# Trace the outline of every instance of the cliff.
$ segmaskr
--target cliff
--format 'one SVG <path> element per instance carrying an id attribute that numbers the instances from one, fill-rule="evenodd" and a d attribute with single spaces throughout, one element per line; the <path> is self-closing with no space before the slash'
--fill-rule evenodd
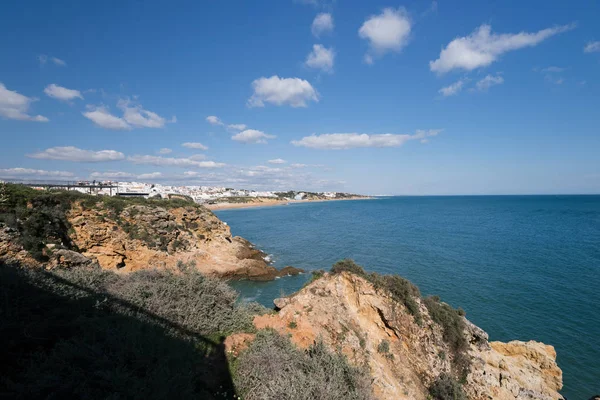
<path id="1" fill-rule="evenodd" d="M 508 343 L 490 342 L 486 333 L 460 315 L 462 334 L 467 347 L 457 352 L 458 347 L 449 342 L 445 330 L 451 328 L 433 320 L 430 310 L 419 297 L 414 298 L 417 308 L 412 313 L 389 292 L 378 287 L 365 278 L 346 271 L 335 274 L 326 274 L 290 297 L 274 300 L 279 313 L 255 317 L 254 324 L 258 329 L 272 328 L 284 335 L 290 335 L 292 341 L 302 349 L 321 339 L 330 349 L 340 349 L 353 365 L 365 366 L 370 373 L 374 398 L 382 399 L 428 399 L 434 389 L 442 391 L 461 380 L 465 397 L 473 400 L 494 399 L 501 400 L 527 399 L 546 400 L 563 399 L 558 392 L 562 386 L 562 373 L 556 363 L 554 347 L 533 341 L 527 342 L 512 341 Z M 463 375 L 458 358 L 466 368 Z M 465 398 L 461 397 L 438 397 L 443 398 Z"/>
<path id="2" fill-rule="evenodd" d="M 182 266 L 191 267 L 208 276 L 237 279 L 270 280 L 282 274 L 264 261 L 265 254 L 241 237 L 233 237 L 228 226 L 217 218 L 210 210 L 194 203 L 177 200 L 161 201 L 137 199 L 133 200 L 93 197 L 64 192 L 47 194 L 21 189 L 11 200 L 12 207 L 7 207 L 0 220 L 0 260 L 30 265 L 43 265 L 47 268 L 59 266 L 76 266 L 96 263 L 104 269 L 125 272 L 154 268 L 174 270 Z M 284 273 L 290 273 L 289 268 Z"/>

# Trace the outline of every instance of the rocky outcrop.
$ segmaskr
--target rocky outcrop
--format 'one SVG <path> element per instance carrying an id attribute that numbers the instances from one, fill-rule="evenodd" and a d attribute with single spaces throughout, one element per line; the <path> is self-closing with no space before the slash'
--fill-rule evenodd
<path id="1" fill-rule="evenodd" d="M 251 243 L 240 237 L 232 237 L 229 227 L 206 208 L 196 205 L 172 207 L 167 203 L 163 206 L 151 204 L 127 204 L 126 200 L 117 204 L 125 206 L 121 209 L 111 207 L 109 203 L 99 201 L 92 207 L 89 202 L 75 201 L 65 213 L 70 228 L 66 237 L 68 244 L 64 240 L 47 243 L 42 254 L 49 260 L 43 263 L 36 260 L 23 248 L 19 230 L 0 224 L 0 261 L 49 268 L 65 268 L 97 265 L 104 269 L 125 272 L 155 268 L 173 269 L 194 268 L 207 275 L 234 279 L 271 280 L 283 274 L 265 261 L 266 254 L 255 248 Z"/>
<path id="2" fill-rule="evenodd" d="M 184 267 L 194 267 L 206 275 L 237 279 L 269 280 L 277 276 L 278 271 L 264 261 L 265 254 L 243 238 L 232 237 L 229 227 L 221 221 L 211 212 L 203 207 L 197 206 L 170 208 L 146 205 L 132 205 L 125 208 L 116 218 L 110 209 L 102 208 L 85 208 L 80 205 L 74 205 L 67 216 L 73 229 L 70 238 L 84 256 L 96 261 L 104 269 L 117 270 L 126 272 L 150 268 L 161 268 L 174 269 Z"/>
<path id="3" fill-rule="evenodd" d="M 256 317 L 254 323 L 257 328 L 273 328 L 286 335 L 298 346 L 305 348 L 320 339 L 332 349 L 340 349 L 354 365 L 366 365 L 372 377 L 374 396 L 379 399 L 428 399 L 430 385 L 444 374 L 456 376 L 453 366 L 453 353 L 449 345 L 444 341 L 442 328 L 430 318 L 427 308 L 420 299 L 416 299 L 422 319 L 420 326 L 405 307 L 361 277 L 345 272 L 318 279 L 290 297 L 275 300 L 279 312 Z M 484 331 L 465 320 L 464 334 L 468 342 L 467 354 L 471 366 L 463 387 L 468 399 L 479 400 L 488 399 L 509 400 L 521 399 L 552 400 L 563 399 L 558 392 L 562 386 L 562 373 L 556 363 L 554 347 L 535 342 L 488 342 L 488 336 Z"/>

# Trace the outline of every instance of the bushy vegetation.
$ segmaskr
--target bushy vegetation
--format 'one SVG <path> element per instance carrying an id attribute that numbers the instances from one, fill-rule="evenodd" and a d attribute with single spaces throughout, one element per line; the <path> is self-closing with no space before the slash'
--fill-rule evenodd
<path id="1" fill-rule="evenodd" d="M 439 324 L 443 330 L 443 337 L 453 354 L 453 364 L 458 375 L 462 378 L 466 377 L 470 364 L 469 358 L 466 352 L 468 349 L 468 342 L 464 335 L 465 328 L 464 313 L 461 309 L 454 309 L 449 305 L 440 301 L 439 296 L 431 296 L 423 299 L 423 300 L 433 321 Z"/>
<path id="2" fill-rule="evenodd" d="M 69 233 L 72 229 L 65 214 L 71 209 L 73 203 L 77 203 L 85 209 L 103 209 L 107 211 L 107 217 L 115 221 L 127 229 L 120 217 L 125 208 L 131 205 L 159 206 L 166 208 L 188 207 L 203 208 L 199 205 L 182 199 L 163 200 L 159 199 L 125 198 L 102 196 L 93 196 L 73 191 L 56 190 L 52 191 L 46 191 L 36 190 L 23 185 L 13 184 L 1 184 L 2 200 L 0 204 L 0 222 L 18 231 L 21 243 L 25 249 L 36 259 L 40 261 L 47 261 L 46 244 L 54 244 L 61 248 L 77 250 L 69 237 Z M 147 232 L 130 230 L 130 235 L 137 237 L 154 246 L 167 247 L 161 243 L 155 243 Z M 210 212 L 204 208 L 202 212 Z"/>
<path id="3" fill-rule="evenodd" d="M 396 302 L 403 304 L 414 318 L 417 324 L 422 324 L 422 318 L 417 301 L 414 299 L 420 297 L 419 289 L 409 281 L 399 276 L 393 275 L 382 275 L 375 273 L 366 273 L 363 268 L 350 259 L 347 259 L 336 262 L 330 271 L 335 274 L 346 271 L 362 277 L 366 279 L 373 284 L 376 289 L 387 291 Z"/>
<path id="4" fill-rule="evenodd" d="M 225 284 L 192 272 L 177 274 L 156 271 L 138 272 L 123 276 L 97 269 L 77 268 L 53 272 L 0 265 L 0 298 L 11 300 L 0 302 L 0 339 L 3 344 L 0 354 L 0 398 L 120 398 L 143 399 L 184 398 L 233 398 L 234 388 L 221 337 L 231 332 L 254 331 L 251 322 L 255 312 L 265 312 L 262 308 L 236 302 L 236 293 Z"/>
<path id="5" fill-rule="evenodd" d="M 323 343 L 318 342 L 305 351 L 296 348 L 287 337 L 280 336 L 276 331 L 264 330 L 258 333 L 256 338 L 245 352 L 240 355 L 235 365 L 235 383 L 242 398 L 246 400 L 273 399 L 304 400 L 359 400 L 371 398 L 370 383 L 366 373 L 362 369 L 350 366 L 342 354 L 329 352 Z"/>
<path id="6" fill-rule="evenodd" d="M 461 384 L 459 383 L 450 376 L 446 374 L 441 374 L 438 378 L 430 387 L 429 390 L 432 400 L 467 400 L 467 397 L 464 392 Z"/>

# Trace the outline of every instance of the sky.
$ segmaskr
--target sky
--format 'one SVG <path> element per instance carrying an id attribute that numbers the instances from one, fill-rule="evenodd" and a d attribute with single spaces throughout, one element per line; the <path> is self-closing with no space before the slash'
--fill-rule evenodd
<path id="1" fill-rule="evenodd" d="M 98 180 L 139 181 L 178 185 L 203 185 L 265 190 L 341 191 L 377 195 L 512 194 L 600 193 L 600 1 L 434 1 L 268 0 L 246 1 L 35 1 L 25 0 L 4 3 L 0 15 L 0 180 Z"/>

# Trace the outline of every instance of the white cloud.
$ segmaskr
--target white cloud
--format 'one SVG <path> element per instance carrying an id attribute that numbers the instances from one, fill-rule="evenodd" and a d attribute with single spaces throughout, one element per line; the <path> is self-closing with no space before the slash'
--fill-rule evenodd
<path id="1" fill-rule="evenodd" d="M 292 107 L 306 107 L 308 102 L 313 101 L 318 102 L 319 97 L 317 92 L 308 81 L 297 78 L 281 78 L 277 76 L 271 76 L 270 78 L 262 77 L 253 81 L 252 85 L 254 92 L 248 102 L 248 106 L 253 107 L 263 107 L 265 102 L 280 106 L 286 104 Z"/>
<path id="2" fill-rule="evenodd" d="M 294 163 L 289 166 L 292 168 L 304 168 L 309 166 L 310 165 L 299 163 Z"/>
<path id="3" fill-rule="evenodd" d="M 476 88 L 481 91 L 486 91 L 492 86 L 501 84 L 505 83 L 503 77 L 499 75 L 493 76 L 488 74 L 487 76 L 480 80 L 476 83 Z"/>
<path id="4" fill-rule="evenodd" d="M 0 176 L 7 178 L 28 177 L 74 177 L 73 173 L 65 171 L 54 171 L 40 170 L 24 168 L 9 168 L 7 169 L 0 169 Z"/>
<path id="5" fill-rule="evenodd" d="M 411 22 L 406 11 L 402 8 L 397 9 L 389 8 L 385 8 L 381 14 L 370 16 L 359 29 L 359 36 L 369 42 L 370 52 L 365 57 L 365 62 L 372 65 L 374 56 L 381 56 L 389 51 L 399 52 L 407 45 L 411 30 Z"/>
<path id="6" fill-rule="evenodd" d="M 308 56 L 306 60 L 305 65 L 311 68 L 320 69 L 325 72 L 332 72 L 334 63 L 335 53 L 333 48 L 327 49 L 323 45 L 319 44 L 314 44 L 312 52 Z"/>
<path id="7" fill-rule="evenodd" d="M 95 151 L 79 149 L 73 146 L 66 146 L 64 147 L 55 147 L 49 148 L 41 152 L 35 153 L 27 156 L 32 158 L 41 159 L 57 160 L 79 162 L 99 162 L 123 160 L 126 156 L 122 153 L 114 150 L 107 150 Z"/>
<path id="8" fill-rule="evenodd" d="M 176 158 L 147 155 L 137 155 L 126 158 L 127 160 L 135 164 L 146 164 L 158 166 L 190 167 L 205 168 L 219 168 L 225 166 L 225 164 L 212 161 L 197 161 L 190 158 Z"/>
<path id="9" fill-rule="evenodd" d="M 192 155 L 186 158 L 197 161 L 201 160 L 205 160 L 206 159 L 206 155 L 204 154 L 194 154 L 196 155 Z"/>
<path id="10" fill-rule="evenodd" d="M 600 41 L 594 41 L 596 42 L 590 42 L 585 45 L 584 50 L 585 53 L 600 52 Z"/>
<path id="11" fill-rule="evenodd" d="M 65 61 L 56 57 L 51 57 L 52 62 L 56 65 L 61 66 L 65 66 L 67 65 Z"/>
<path id="12" fill-rule="evenodd" d="M 442 50 L 438 59 L 430 62 L 430 70 L 441 74 L 456 69 L 473 70 L 477 68 L 488 66 L 494 62 L 504 53 L 526 47 L 532 47 L 557 34 L 573 29 L 575 25 L 567 25 L 544 29 L 534 33 L 521 32 L 516 34 L 500 34 L 492 33 L 490 25 L 484 24 L 468 36 L 454 39 Z"/>
<path id="13" fill-rule="evenodd" d="M 163 128 L 166 122 L 166 119 L 153 112 L 143 109 L 141 105 L 132 103 L 129 99 L 120 99 L 117 105 L 123 112 L 123 119 L 129 124 L 135 127 L 142 128 L 144 127 L 149 128 Z"/>
<path id="14" fill-rule="evenodd" d="M 8 90 L 4 84 L 0 82 L 0 117 L 10 119 L 43 122 L 47 122 L 48 118 L 40 115 L 34 116 L 28 114 L 29 106 L 34 102 L 38 100 L 36 99 L 25 96 L 15 91 Z"/>
<path id="15" fill-rule="evenodd" d="M 183 143 L 182 146 L 187 148 L 194 149 L 204 150 L 208 150 L 208 147 L 198 142 L 185 142 L 187 143 Z"/>
<path id="16" fill-rule="evenodd" d="M 137 179 L 142 179 L 142 180 L 146 179 L 150 180 L 162 178 L 163 176 L 164 175 L 160 172 L 153 172 L 151 173 L 147 173 L 141 174 L 137 176 Z"/>
<path id="17" fill-rule="evenodd" d="M 248 127 L 244 124 L 231 124 L 227 125 L 227 127 L 229 130 L 240 131 L 244 130 Z"/>
<path id="18" fill-rule="evenodd" d="M 320 13 L 314 19 L 311 27 L 311 31 L 314 36 L 317 37 L 324 33 L 332 32 L 334 28 L 334 24 L 333 19 L 330 13 Z"/>
<path id="19" fill-rule="evenodd" d="M 65 61 L 56 57 L 50 57 L 50 58 L 46 55 L 41 54 L 37 58 L 38 60 L 41 65 L 45 65 L 49 59 L 56 65 L 59 66 L 65 66 L 67 65 Z"/>
<path id="20" fill-rule="evenodd" d="M 153 180 L 160 179 L 164 177 L 163 173 L 159 172 L 144 173 L 140 174 L 135 174 L 127 172 L 117 171 L 109 171 L 105 172 L 94 172 L 89 175 L 89 179 L 104 180 L 117 180 L 115 181 L 124 180 Z"/>
<path id="21" fill-rule="evenodd" d="M 286 161 L 280 158 L 275 159 L 269 160 L 268 159 L 268 163 L 273 164 L 285 164 L 286 162 Z"/>
<path id="22" fill-rule="evenodd" d="M 208 116 L 207 118 L 206 116 L 206 121 L 213 125 L 217 125 L 221 126 L 225 124 L 217 117 L 215 116 Z"/>
<path id="23" fill-rule="evenodd" d="M 158 154 L 164 155 L 172 153 L 172 149 L 168 148 L 161 148 L 158 152 Z"/>
<path id="24" fill-rule="evenodd" d="M 69 101 L 77 98 L 84 99 L 79 90 L 70 89 L 63 87 L 59 86 L 55 84 L 50 84 L 44 89 L 44 93 L 48 96 L 60 100 L 65 101 Z"/>
<path id="25" fill-rule="evenodd" d="M 102 106 L 94 106 L 88 105 L 87 107 L 89 111 L 83 112 L 82 114 L 93 122 L 98 126 L 103 128 L 115 130 L 128 130 L 132 127 L 123 119 L 111 114 L 106 107 Z"/>
<path id="26" fill-rule="evenodd" d="M 277 136 L 267 134 L 261 131 L 252 129 L 248 129 L 241 132 L 237 134 L 232 137 L 233 140 L 249 144 L 263 144 L 267 143 L 267 139 L 273 139 Z"/>
<path id="27" fill-rule="evenodd" d="M 114 171 L 109 171 L 107 172 L 95 172 L 91 173 L 89 177 L 92 179 L 103 180 L 105 179 L 108 180 L 131 179 L 136 177 L 136 175 L 128 172 Z"/>
<path id="28" fill-rule="evenodd" d="M 458 94 L 462 89 L 464 85 L 467 81 L 466 79 L 462 79 L 446 87 L 444 87 L 439 90 L 439 93 L 446 97 Z"/>
<path id="29" fill-rule="evenodd" d="M 428 137 L 432 137 L 439 134 L 442 130 L 418 130 L 415 134 L 411 135 L 407 134 L 370 134 L 348 133 L 340 133 L 313 135 L 305 137 L 300 140 L 291 142 L 293 145 L 298 146 L 319 149 L 329 149 L 338 150 L 356 148 L 377 147 L 375 148 L 390 147 L 398 147 L 411 140 L 417 140 L 426 141 Z"/>

